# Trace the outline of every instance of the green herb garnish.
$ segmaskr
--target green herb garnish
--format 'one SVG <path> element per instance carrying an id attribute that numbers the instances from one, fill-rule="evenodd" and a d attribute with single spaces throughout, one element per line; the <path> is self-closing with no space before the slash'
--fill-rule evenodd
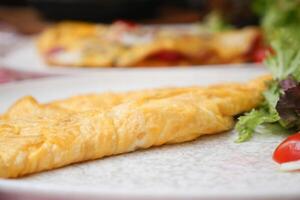
<path id="1" fill-rule="evenodd" d="M 300 128 L 300 83 L 299 85 L 300 77 L 300 43 L 297 35 L 294 29 L 284 29 L 279 31 L 276 40 L 271 41 L 271 46 L 274 52 L 269 54 L 265 62 L 266 66 L 271 72 L 273 76 L 273 80 L 269 84 L 268 89 L 263 93 L 264 101 L 259 107 L 238 118 L 238 122 L 235 128 L 239 134 L 237 142 L 243 142 L 250 139 L 258 126 L 269 124 L 275 125 L 288 131 L 296 128 Z M 287 89 L 283 85 L 291 85 Z M 266 127 L 264 131 L 268 132 Z"/>
<path id="2" fill-rule="evenodd" d="M 299 28 L 300 16 L 300 0 L 254 0 L 253 3 L 253 10 L 260 16 L 261 20 L 261 27 L 263 28 L 268 39 L 272 39 L 274 34 L 280 29 L 284 28 L 287 29 L 292 29 L 296 27 Z"/>

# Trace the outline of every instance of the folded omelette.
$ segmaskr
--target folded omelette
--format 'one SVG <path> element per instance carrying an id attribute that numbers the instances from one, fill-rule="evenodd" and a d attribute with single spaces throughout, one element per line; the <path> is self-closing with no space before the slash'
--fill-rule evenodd
<path id="1" fill-rule="evenodd" d="M 93 67 L 123 67 L 156 66 L 178 66 L 210 64 L 241 63 L 251 61 L 253 54 L 262 41 L 261 31 L 255 27 L 248 27 L 240 29 L 223 31 L 219 33 L 212 33 L 201 31 L 198 24 L 194 24 L 184 27 L 172 29 L 170 26 L 148 26 L 142 25 L 130 26 L 126 23 L 116 22 L 110 25 L 76 22 L 61 22 L 46 29 L 37 39 L 37 48 L 44 61 L 51 66 Z"/>
<path id="2" fill-rule="evenodd" d="M 147 90 L 119 93 L 88 94 L 55 101 L 45 104 L 38 103 L 33 97 L 25 97 L 19 100 L 0 117 L 0 177 L 7 178 L 12 178 L 47 170 L 53 169 L 79 162 L 96 159 L 106 156 L 114 155 L 166 144 L 183 142 L 195 139 L 201 135 L 219 133 L 229 130 L 233 127 L 234 121 L 233 116 L 256 107 L 262 100 L 262 93 L 266 86 L 265 82 L 271 78 L 268 76 L 264 76 L 244 84 L 232 83 L 202 87 L 172 88 Z"/>

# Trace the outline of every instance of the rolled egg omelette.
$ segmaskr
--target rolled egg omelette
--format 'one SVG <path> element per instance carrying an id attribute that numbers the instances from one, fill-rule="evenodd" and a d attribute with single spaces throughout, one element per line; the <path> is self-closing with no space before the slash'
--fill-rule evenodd
<path id="1" fill-rule="evenodd" d="M 0 118 L 0 178 L 15 178 L 34 173 L 58 168 L 80 162 L 97 159 L 107 156 L 125 153 L 160 145 L 184 142 L 193 140 L 202 135 L 220 133 L 232 129 L 234 124 L 234 116 L 238 114 L 252 109 L 260 104 L 263 98 L 262 93 L 266 87 L 266 81 L 271 80 L 270 76 L 264 76 L 245 83 L 230 83 L 201 87 L 172 88 L 145 90 L 119 93 L 85 94 L 43 104 L 38 102 L 32 97 L 23 97 L 8 109 Z"/>

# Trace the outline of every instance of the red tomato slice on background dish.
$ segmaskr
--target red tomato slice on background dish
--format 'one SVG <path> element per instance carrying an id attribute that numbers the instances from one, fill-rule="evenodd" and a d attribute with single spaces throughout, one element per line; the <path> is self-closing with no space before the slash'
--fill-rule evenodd
<path id="1" fill-rule="evenodd" d="M 124 20 L 120 19 L 121 20 L 117 20 L 113 23 L 116 24 L 125 26 L 129 28 L 134 28 L 138 26 L 138 24 L 132 21 L 128 20 Z"/>
<path id="2" fill-rule="evenodd" d="M 185 56 L 179 52 L 170 50 L 164 50 L 157 52 L 150 56 L 152 58 L 161 60 L 166 61 L 171 61 L 169 62 L 176 61 L 186 58 L 185 57 Z"/>
<path id="3" fill-rule="evenodd" d="M 277 163 L 281 164 L 281 169 L 287 171 L 296 170 L 300 170 L 300 132 L 290 136 L 281 143 L 276 149 L 273 154 L 273 158 Z"/>
<path id="4" fill-rule="evenodd" d="M 252 61 L 258 63 L 259 63 L 263 62 L 266 58 L 268 54 L 269 53 L 273 54 L 273 50 L 270 48 L 272 47 L 263 46 L 256 48 L 253 52 L 252 57 Z"/>

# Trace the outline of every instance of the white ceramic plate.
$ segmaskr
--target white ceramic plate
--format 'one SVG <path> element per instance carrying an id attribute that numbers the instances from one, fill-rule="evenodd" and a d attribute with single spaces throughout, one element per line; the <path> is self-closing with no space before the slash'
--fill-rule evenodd
<path id="1" fill-rule="evenodd" d="M 211 136 L 201 137 L 195 141 L 182 144 L 164 146 L 79 164 L 14 180 L 0 180 L 0 199 L 123 199 L 212 199 L 300 199 L 299 185 L 300 181 L 300 173 L 288 173 L 280 172 L 277 165 L 271 160 L 272 153 L 277 144 L 282 140 L 283 136 L 258 135 L 251 141 L 241 144 L 234 143 L 235 131 Z M 67 77 L 61 77 L 15 83 L 0 86 L 0 112 L 4 112 L 17 98 L 26 95 L 32 95 L 42 102 L 86 92 L 119 91 L 133 89 L 166 86 L 204 85 L 217 82 L 232 81 L 245 81 L 265 72 L 264 70 L 254 69 L 176 69 L 172 70 L 159 70 L 145 71 L 103 72 L 87 76 Z"/>
<path id="2" fill-rule="evenodd" d="M 45 64 L 37 51 L 35 43 L 35 38 L 27 38 L 27 40 L 22 44 L 18 45 L 18 48 L 14 50 L 8 54 L 0 60 L 1 65 L 7 68 L 15 70 L 34 72 L 39 72 L 59 74 L 66 74 L 83 73 L 109 71 L 123 71 L 132 70 L 132 68 L 77 68 L 58 66 L 54 66 L 50 67 Z M 194 66 L 191 68 L 195 68 L 199 67 L 204 68 L 209 68 L 213 67 L 222 68 L 224 67 L 229 68 L 239 68 L 244 67 L 249 68 L 253 67 L 262 66 L 259 64 L 235 64 L 231 65 L 212 65 Z M 139 68 L 139 70 L 150 69 L 151 71 L 151 67 L 146 67 L 142 68 Z M 182 66 L 178 68 L 183 68 Z"/>

